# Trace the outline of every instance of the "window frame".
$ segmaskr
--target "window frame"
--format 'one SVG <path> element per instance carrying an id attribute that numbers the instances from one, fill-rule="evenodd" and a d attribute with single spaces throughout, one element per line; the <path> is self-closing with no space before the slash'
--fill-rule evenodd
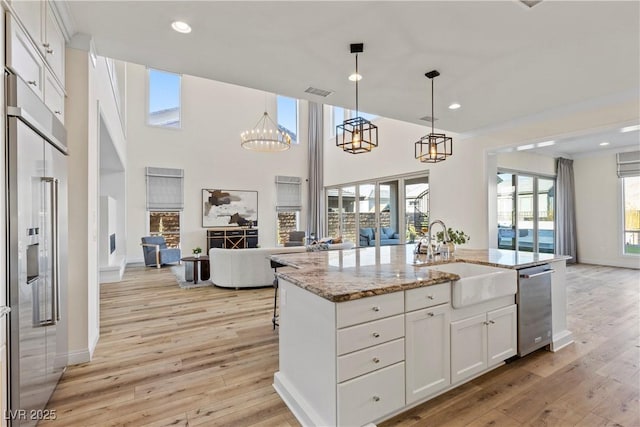
<path id="1" fill-rule="evenodd" d="M 619 201 L 620 199 L 619 206 L 620 210 L 619 221 L 619 233 L 618 235 L 620 240 L 619 244 L 620 252 L 621 256 L 626 257 L 636 258 L 640 257 L 640 253 L 626 253 L 626 241 L 625 237 L 627 231 L 626 226 L 626 211 L 625 206 L 626 202 L 625 195 L 625 180 L 628 178 L 639 178 L 630 176 L 631 177 L 622 177 L 618 179 L 619 183 Z"/>
<path id="2" fill-rule="evenodd" d="M 146 67 L 146 87 L 145 110 L 145 125 L 157 129 L 166 129 L 178 131 L 182 129 L 182 94 L 183 74 L 179 73 L 175 73 L 150 67 Z M 151 71 L 154 71 L 169 74 L 179 77 L 178 94 L 178 126 L 171 126 L 159 124 L 152 124 L 150 121 L 151 113 L 150 108 L 151 86 L 151 78 L 150 80 Z"/>
<path id="3" fill-rule="evenodd" d="M 530 177 L 533 179 L 532 188 L 532 208 L 534 216 L 533 226 L 532 230 L 533 234 L 532 247 L 531 253 L 540 253 L 539 230 L 539 221 L 540 223 L 538 202 L 539 190 L 539 179 L 552 180 L 557 190 L 557 176 L 505 168 L 497 167 L 496 178 L 500 173 L 509 174 L 515 177 L 512 209 L 513 214 L 513 225 L 515 232 L 514 249 L 509 250 L 520 251 L 519 247 L 520 241 L 518 230 L 518 210 L 519 204 L 518 177 Z M 553 224 L 553 234 L 554 238 L 553 253 L 556 251 L 555 240 L 557 233 L 557 220 L 556 216 L 557 208 L 557 197 L 553 197 L 553 211 L 554 215 Z M 498 225 L 497 194 L 496 192 L 496 227 Z M 499 236 L 498 232 L 498 241 L 496 244 L 496 248 L 500 249 Z"/>

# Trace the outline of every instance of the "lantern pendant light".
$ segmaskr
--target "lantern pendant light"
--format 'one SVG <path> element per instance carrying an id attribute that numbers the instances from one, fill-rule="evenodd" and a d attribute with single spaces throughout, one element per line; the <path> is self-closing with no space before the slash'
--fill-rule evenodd
<path id="1" fill-rule="evenodd" d="M 358 91 L 358 81 L 360 77 L 358 73 L 358 53 L 363 53 L 363 43 L 350 44 L 350 49 L 351 53 L 355 53 L 355 63 L 356 67 L 355 74 L 356 106 L 356 117 L 345 120 L 342 124 L 336 126 L 336 146 L 341 147 L 343 151 L 355 154 L 370 152 L 373 148 L 378 146 L 378 128 L 369 121 L 359 116 Z"/>
<path id="2" fill-rule="evenodd" d="M 448 157 L 452 155 L 452 138 L 442 134 L 434 132 L 434 84 L 433 79 L 441 74 L 436 70 L 425 73 L 425 76 L 431 80 L 431 128 L 431 133 L 421 138 L 415 144 L 415 158 L 424 163 L 435 163 L 443 161 Z"/>

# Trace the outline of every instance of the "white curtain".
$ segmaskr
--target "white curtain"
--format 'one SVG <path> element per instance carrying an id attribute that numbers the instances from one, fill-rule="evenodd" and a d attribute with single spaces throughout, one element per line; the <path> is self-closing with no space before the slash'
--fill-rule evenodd
<path id="1" fill-rule="evenodd" d="M 323 214 L 324 208 L 323 185 L 323 105 L 313 102 L 309 102 L 309 136 L 308 165 L 309 177 L 307 221 L 307 236 L 314 235 L 317 239 L 322 238 L 324 234 Z"/>
<path id="2" fill-rule="evenodd" d="M 558 157 L 556 165 L 557 178 L 556 183 L 556 224 L 555 247 L 555 253 L 561 255 L 567 255 L 573 258 L 566 262 L 577 263 L 577 241 L 575 211 L 575 192 L 573 166 L 573 160 Z"/>

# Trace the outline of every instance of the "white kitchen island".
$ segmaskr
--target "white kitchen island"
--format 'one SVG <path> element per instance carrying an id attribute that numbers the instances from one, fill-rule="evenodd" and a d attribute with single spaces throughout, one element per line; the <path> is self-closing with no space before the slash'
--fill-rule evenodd
<path id="1" fill-rule="evenodd" d="M 566 306 L 564 276 L 566 258 L 552 255 L 498 250 L 459 250 L 448 260 L 427 261 L 424 255 L 413 255 L 413 246 L 398 245 L 385 247 L 271 256 L 274 261 L 294 267 L 279 271 L 280 305 L 279 371 L 274 375 L 274 387 L 300 422 L 306 426 L 357 426 L 380 422 L 462 384 L 501 365 L 517 352 L 516 269 L 551 263 L 556 271 L 552 280 L 553 336 L 551 347 L 554 351 L 572 342 L 571 333 L 566 330 Z M 498 267 L 495 271 L 514 281 L 513 288 L 504 288 L 494 296 L 490 285 L 483 299 L 458 308 L 452 306 L 452 287 L 460 283 L 458 275 L 432 270 L 433 265 L 445 263 L 462 262 Z"/>

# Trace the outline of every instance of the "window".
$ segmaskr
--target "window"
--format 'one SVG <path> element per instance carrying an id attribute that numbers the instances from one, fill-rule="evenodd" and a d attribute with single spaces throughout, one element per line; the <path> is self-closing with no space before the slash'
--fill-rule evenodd
<path id="1" fill-rule="evenodd" d="M 181 76 L 176 74 L 148 68 L 148 100 L 147 123 L 152 126 L 180 129 L 181 125 Z"/>
<path id="2" fill-rule="evenodd" d="M 180 213 L 183 209 L 184 204 L 183 189 L 183 180 L 184 174 L 183 170 L 167 168 L 147 167 L 146 172 L 147 199 L 146 208 L 149 214 L 149 231 L 151 235 L 162 236 L 165 238 L 166 242 L 169 247 L 178 247 L 180 243 Z"/>
<path id="3" fill-rule="evenodd" d="M 629 254 L 636 255 L 640 254 L 640 155 L 640 151 L 617 153 L 617 174 L 621 181 L 622 187 L 623 233 L 623 254 Z"/>
<path id="4" fill-rule="evenodd" d="M 497 213 L 498 235 L 498 248 L 531 252 L 554 253 L 555 223 L 555 179 L 525 174 L 506 172 L 497 173 Z"/>
<path id="5" fill-rule="evenodd" d="M 276 203 L 277 219 L 277 244 L 283 244 L 288 241 L 288 232 L 299 230 L 300 214 L 302 207 L 301 184 L 302 180 L 298 177 L 282 176 L 276 176 L 276 191 L 277 199 Z"/>
<path id="6" fill-rule="evenodd" d="M 297 138 L 298 128 L 298 100 L 296 99 L 278 95 L 277 98 L 277 120 L 278 128 L 282 131 L 284 131 L 290 135 L 292 144 L 297 144 L 298 142 Z"/>
<path id="7" fill-rule="evenodd" d="M 640 254 L 640 176 L 622 178 L 624 215 L 624 254 L 632 254 L 636 255 Z"/>
<path id="8" fill-rule="evenodd" d="M 326 188 L 326 228 L 329 236 L 340 236 L 347 241 L 353 241 L 357 246 L 392 245 L 415 241 L 417 234 L 428 225 L 429 211 L 429 189 L 428 176 L 423 174 L 413 174 L 398 177 L 382 178 L 371 181 Z"/>
<path id="9" fill-rule="evenodd" d="M 179 247 L 180 243 L 180 212 L 149 212 L 149 225 L 150 235 L 155 236 L 160 236 L 164 237 L 168 247 Z"/>

